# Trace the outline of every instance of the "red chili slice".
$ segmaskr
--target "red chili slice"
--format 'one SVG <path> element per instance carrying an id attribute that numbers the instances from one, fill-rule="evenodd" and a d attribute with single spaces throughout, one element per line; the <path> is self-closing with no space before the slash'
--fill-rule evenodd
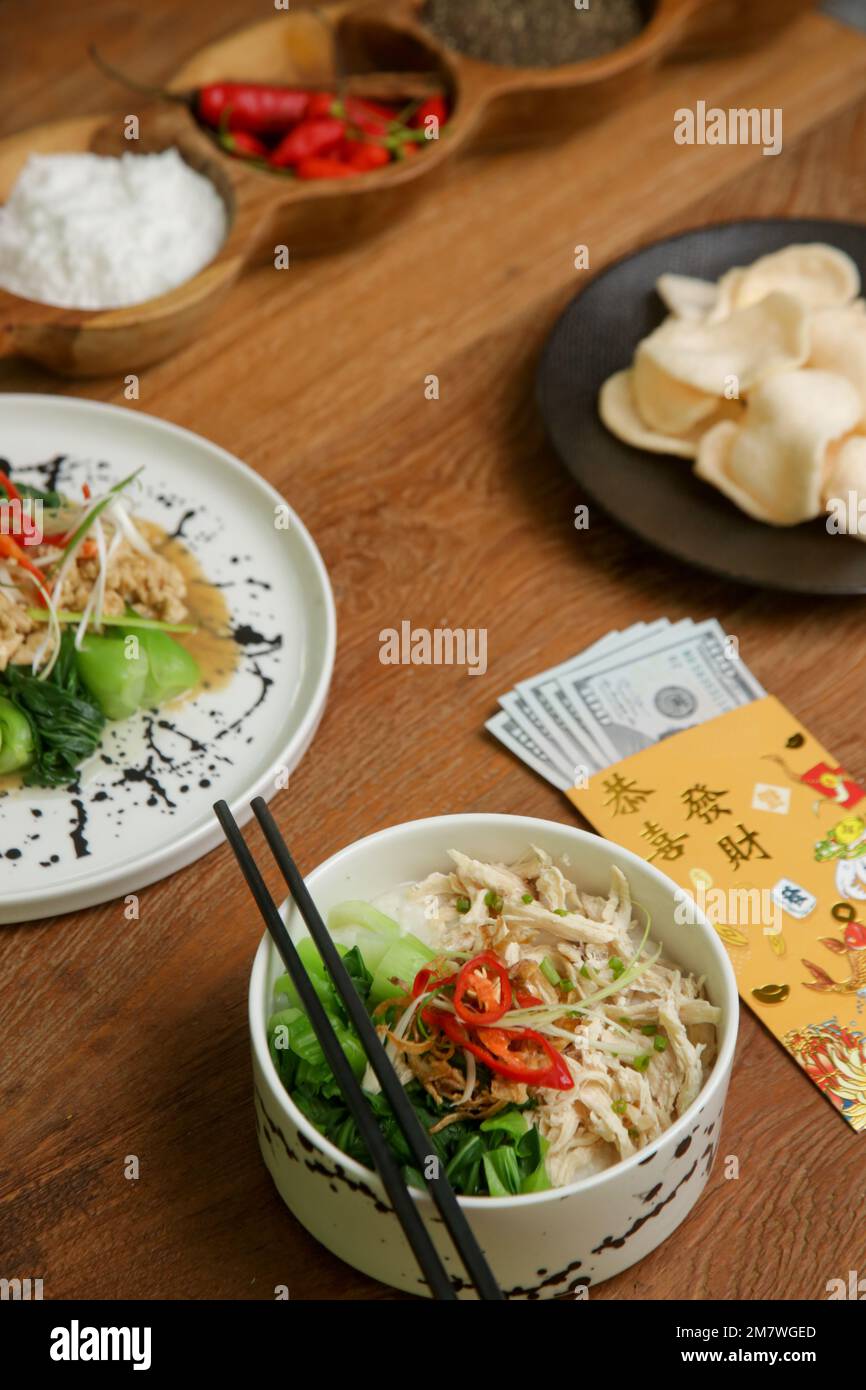
<path id="1" fill-rule="evenodd" d="M 447 976 L 439 976 L 437 972 L 438 967 L 434 966 L 424 967 L 417 972 L 412 989 L 412 997 L 417 998 L 431 989 L 431 979 L 434 987 L 439 988 L 453 983 L 457 977 L 454 973 Z"/>
<path id="2" fill-rule="evenodd" d="M 5 491 L 10 502 L 22 502 L 21 496 L 14 484 L 5 472 L 0 471 L 0 483 Z"/>
<path id="3" fill-rule="evenodd" d="M 463 966 L 457 976 L 453 1002 L 456 1013 L 463 1022 L 476 1026 L 493 1024 L 507 1012 L 512 1002 L 512 991 L 506 968 L 493 952 L 488 951 L 477 956 Z"/>
<path id="4" fill-rule="evenodd" d="M 18 490 L 6 473 L 0 471 L 0 486 L 6 495 L 0 495 L 0 503 L 5 502 L 12 508 L 17 504 L 21 524 L 19 530 L 15 524 L 15 513 L 12 509 L 7 520 L 8 529 L 4 533 L 16 541 L 20 541 L 24 546 L 40 544 L 42 539 L 37 528 L 27 514 L 24 502 Z"/>
<path id="5" fill-rule="evenodd" d="M 517 988 L 514 992 L 514 998 L 519 1008 L 528 1008 L 542 1005 L 544 1002 L 541 998 L 522 988 Z"/>
<path id="6" fill-rule="evenodd" d="M 481 1027 L 471 1035 L 459 1018 L 431 1006 L 423 1010 L 422 1017 L 429 1026 L 438 1027 L 456 1044 L 467 1049 L 492 1071 L 509 1079 L 539 1087 L 562 1090 L 574 1089 L 573 1079 L 565 1061 L 548 1040 L 540 1034 L 528 1029 L 515 1030 Z M 541 1064 L 528 1065 L 528 1056 L 538 1057 L 539 1053 L 544 1054 Z"/>
<path id="7" fill-rule="evenodd" d="M 42 590 L 49 588 L 49 582 L 44 573 L 31 561 L 13 538 L 6 535 L 0 534 L 0 557 L 8 558 L 15 561 L 19 566 L 37 580 L 41 588 L 37 591 L 36 600 L 39 606 L 46 606 Z"/>

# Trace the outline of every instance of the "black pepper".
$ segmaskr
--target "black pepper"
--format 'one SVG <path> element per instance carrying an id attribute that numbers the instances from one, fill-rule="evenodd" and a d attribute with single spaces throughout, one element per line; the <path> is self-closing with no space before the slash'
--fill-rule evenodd
<path id="1" fill-rule="evenodd" d="M 500 65 L 551 67 L 590 59 L 606 54 L 635 38 L 644 26 L 649 8 L 639 0 L 584 0 L 585 8 L 578 8 L 574 0 L 427 0 L 420 18 L 444 44 L 468 56 Z"/>

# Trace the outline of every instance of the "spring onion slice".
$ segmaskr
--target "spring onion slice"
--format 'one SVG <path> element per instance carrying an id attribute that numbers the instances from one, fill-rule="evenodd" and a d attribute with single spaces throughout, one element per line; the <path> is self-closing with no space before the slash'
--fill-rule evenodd
<path id="1" fill-rule="evenodd" d="M 193 633 L 199 630 L 194 625 L 174 623 L 170 623 L 137 615 L 110 615 L 102 614 L 98 619 L 98 626 L 113 626 L 134 627 L 149 630 L 185 633 Z M 81 620 L 84 613 L 65 610 L 56 610 L 56 619 L 61 624 L 78 624 Z M 44 609 L 28 608 L 28 616 L 37 621 L 49 621 Z"/>
<path id="2" fill-rule="evenodd" d="M 403 1037 L 415 1012 L 429 996 L 423 995 L 411 1001 L 392 1030 L 386 1046 L 386 1051 L 392 1064 L 396 1061 L 398 1054 L 398 1049 L 394 1042 L 394 1038 L 399 1039 Z M 361 1084 L 363 1090 L 373 1094 L 379 1094 L 381 1090 L 381 1084 L 369 1060 Z"/>
<path id="3" fill-rule="evenodd" d="M 106 552 L 104 541 L 104 530 L 101 518 L 96 520 L 94 532 L 99 554 L 99 572 L 96 583 L 92 587 L 75 639 L 75 647 L 79 650 L 89 626 L 95 621 L 99 625 L 104 608 L 108 571 L 117 551 L 123 543 L 123 536 L 116 529 Z"/>
<path id="4" fill-rule="evenodd" d="M 393 1028 L 389 1030 L 391 1036 L 387 1041 L 386 1051 L 393 1065 L 396 1060 L 400 1049 L 395 1041 L 403 1038 L 416 1012 L 433 1000 L 440 994 L 442 986 L 437 984 L 433 988 L 412 999 Z M 362 1089 L 378 1095 L 381 1086 L 369 1062 L 362 1083 Z M 450 1000 L 442 997 L 437 1000 L 437 1007 L 449 1012 L 455 1012 Z"/>
<path id="5" fill-rule="evenodd" d="M 630 1060 L 634 1057 L 642 1054 L 646 1049 L 633 1044 L 631 1050 L 622 1041 L 606 1039 L 585 1039 L 580 1033 L 576 1034 L 551 1024 L 541 1022 L 534 1030 L 546 1036 L 562 1038 L 573 1045 L 590 1051 L 595 1050 L 609 1053 Z"/>
<path id="6" fill-rule="evenodd" d="M 152 558 L 156 553 L 134 524 L 123 504 L 119 499 L 115 499 L 111 511 L 111 519 L 117 523 L 118 531 L 123 534 L 133 549 L 137 550 L 141 554 Z"/>
<path id="7" fill-rule="evenodd" d="M 35 577 L 34 582 L 42 595 L 46 606 L 45 610 L 36 610 L 49 623 L 49 629 L 45 639 L 39 646 L 34 654 L 31 666 L 32 674 L 46 680 L 50 675 L 60 654 L 62 630 L 57 620 L 57 611 L 51 594 Z M 52 653 L 45 667 L 40 669 L 44 656 L 50 648 Z"/>
<path id="8" fill-rule="evenodd" d="M 64 549 L 57 573 L 52 582 L 53 592 L 60 598 L 67 577 L 74 562 L 78 548 L 97 519 L 111 504 L 119 493 L 129 486 L 142 470 L 140 468 L 119 483 L 90 507 L 73 533 Z"/>
<path id="9" fill-rule="evenodd" d="M 662 953 L 662 947 L 644 961 L 640 960 L 650 932 L 651 918 L 647 912 L 647 921 L 643 936 L 632 959 L 616 980 L 577 1003 L 537 1006 L 508 1011 L 500 1021 L 500 1026 L 506 1027 L 514 1023 L 532 1027 L 534 1022 L 552 1021 L 571 1014 L 589 1012 L 592 1006 L 611 995 L 627 988 L 656 963 Z"/>
<path id="10" fill-rule="evenodd" d="M 138 476 L 143 471 L 141 467 L 116 484 L 105 494 L 94 503 L 82 519 L 78 527 L 64 548 L 64 555 L 68 558 L 84 538 L 95 520 Z"/>
<path id="11" fill-rule="evenodd" d="M 104 606 L 105 582 L 108 559 L 102 522 L 97 516 L 93 526 L 93 538 L 97 546 L 98 572 L 87 599 L 81 621 L 75 635 L 74 644 L 79 651 L 94 611 L 101 612 Z"/>
<path id="12" fill-rule="evenodd" d="M 471 1098 L 475 1087 L 477 1071 L 475 1057 L 473 1053 L 467 1049 L 463 1049 L 463 1053 L 466 1069 L 466 1079 L 463 1093 L 456 1103 L 457 1107 L 467 1104 Z"/>

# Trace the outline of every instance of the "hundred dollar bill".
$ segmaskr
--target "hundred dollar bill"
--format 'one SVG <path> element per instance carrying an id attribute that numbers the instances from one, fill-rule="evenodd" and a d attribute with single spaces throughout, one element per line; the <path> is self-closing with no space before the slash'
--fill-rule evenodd
<path id="1" fill-rule="evenodd" d="M 500 697 L 499 703 L 529 739 L 539 745 L 549 761 L 569 780 L 569 785 L 583 785 L 586 778 L 610 764 L 610 754 L 600 750 L 570 704 L 567 693 L 555 678 L 563 674 L 577 671 L 594 658 L 611 652 L 628 643 L 670 626 L 666 618 L 651 624 L 638 623 L 623 632 L 609 633 L 581 653 L 527 681 L 520 682 L 514 690 Z"/>
<path id="2" fill-rule="evenodd" d="M 534 735 L 571 770 L 574 783 L 607 765 L 605 756 L 594 743 L 591 736 L 567 706 L 567 700 L 557 682 L 560 676 L 574 671 L 591 658 L 613 650 L 622 642 L 632 640 L 656 627 L 664 627 L 668 621 L 663 619 L 657 624 L 638 623 L 623 632 L 612 632 L 599 639 L 583 652 L 518 684 L 512 692 L 500 698 L 499 702 L 526 730 Z"/>
<path id="3" fill-rule="evenodd" d="M 611 758 L 610 749 L 596 740 L 593 730 L 582 716 L 580 709 L 571 697 L 569 680 L 593 664 L 601 655 L 606 657 L 671 626 L 669 620 L 661 619 L 651 624 L 637 624 L 621 633 L 611 634 L 562 666 L 518 685 L 517 689 L 535 706 L 539 713 L 560 731 L 560 743 L 570 733 L 576 756 L 575 767 L 580 769 L 586 761 L 584 753 L 590 754 L 586 775 L 610 764 Z"/>
<path id="4" fill-rule="evenodd" d="M 726 635 L 717 621 L 710 619 L 682 632 L 678 625 L 612 655 L 604 656 L 565 681 L 581 719 L 601 748 L 611 749 L 610 763 L 619 760 L 666 737 L 764 696 L 766 692 L 742 661 L 728 654 Z"/>
<path id="5" fill-rule="evenodd" d="M 573 784 L 573 778 L 562 772 L 544 750 L 510 714 L 503 710 L 488 720 L 485 727 L 511 751 L 536 772 L 562 791 L 568 790 Z"/>
<path id="6" fill-rule="evenodd" d="M 565 741 L 560 730 L 556 730 L 554 722 L 538 712 L 533 704 L 524 697 L 518 689 L 501 696 L 498 704 L 521 727 L 528 737 L 539 745 L 551 761 L 565 777 L 570 778 L 569 785 L 574 785 L 576 778 L 575 769 L 591 762 L 590 771 L 601 770 L 604 764 L 596 760 L 587 749 L 573 747 L 571 738 Z"/>

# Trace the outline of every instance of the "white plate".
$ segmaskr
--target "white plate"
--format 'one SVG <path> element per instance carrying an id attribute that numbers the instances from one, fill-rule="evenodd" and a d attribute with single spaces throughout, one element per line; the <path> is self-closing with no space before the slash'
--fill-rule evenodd
<path id="1" fill-rule="evenodd" d="M 324 564 L 307 530 L 292 511 L 287 529 L 275 528 L 275 508 L 283 500 L 265 481 L 224 450 L 190 432 L 140 412 L 79 399 L 0 394 L 0 455 L 22 479 L 45 487 L 48 471 L 37 467 L 63 454 L 60 489 L 89 480 L 97 492 L 143 466 L 134 511 L 181 535 L 208 578 L 222 588 L 241 647 L 239 665 L 229 684 L 155 717 L 144 714 L 108 726 L 99 751 L 83 765 L 78 789 L 17 788 L 0 795 L 0 923 L 15 923 L 85 907 L 130 894 L 197 860 L 223 838 L 211 806 L 224 797 L 240 822 L 248 818 L 248 803 L 255 795 L 273 796 L 280 771 L 292 772 L 310 744 L 325 704 L 335 656 L 336 624 L 333 597 Z"/>

